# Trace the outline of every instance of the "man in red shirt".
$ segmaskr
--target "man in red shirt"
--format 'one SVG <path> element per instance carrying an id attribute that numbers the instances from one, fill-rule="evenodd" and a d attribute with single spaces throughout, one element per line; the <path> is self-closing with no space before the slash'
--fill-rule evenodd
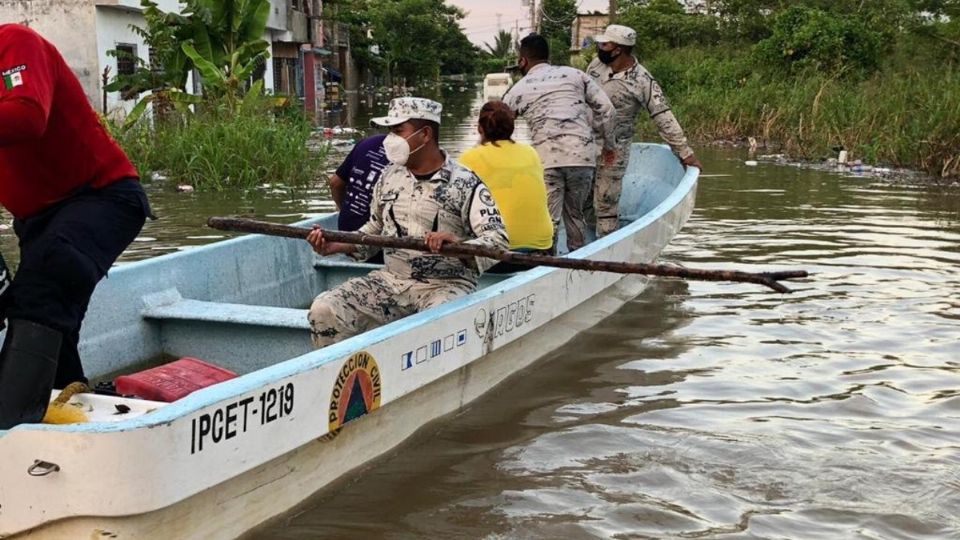
<path id="1" fill-rule="evenodd" d="M 22 423 L 42 420 L 53 386 L 61 388 L 74 381 L 86 381 L 77 348 L 81 323 L 96 284 L 139 232 L 151 211 L 134 166 L 105 130 L 83 92 L 80 83 L 54 46 L 29 28 L 13 24 L 0 25 L 0 202 L 13 216 L 21 252 L 19 270 L 0 300 L 0 320 L 5 314 L 9 325 L 0 355 L 0 430 Z"/>

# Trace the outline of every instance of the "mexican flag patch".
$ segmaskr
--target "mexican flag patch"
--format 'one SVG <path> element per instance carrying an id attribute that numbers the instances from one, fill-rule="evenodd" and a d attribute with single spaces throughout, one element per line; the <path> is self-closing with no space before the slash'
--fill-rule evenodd
<path id="1" fill-rule="evenodd" d="M 11 90 L 24 84 L 24 77 L 23 72 L 26 71 L 26 65 L 22 65 L 3 71 L 0 75 L 2 74 L 4 86 L 6 90 Z"/>

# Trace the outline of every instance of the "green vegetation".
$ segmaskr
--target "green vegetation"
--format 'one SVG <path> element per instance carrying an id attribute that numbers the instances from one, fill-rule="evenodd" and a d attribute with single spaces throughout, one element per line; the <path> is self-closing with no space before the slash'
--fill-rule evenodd
<path id="1" fill-rule="evenodd" d="M 696 139 L 741 139 L 752 136 L 798 157 L 814 159 L 835 155 L 837 146 L 850 150 L 854 157 L 873 163 L 918 168 L 941 177 L 960 175 L 960 0 L 797 0 L 714 0 L 712 14 L 686 14 L 675 0 L 627 1 L 618 21 L 638 29 L 637 54 L 665 88 L 686 131 Z M 651 136 L 652 123 L 641 119 L 639 127 Z"/>
<path id="2" fill-rule="evenodd" d="M 550 52 L 550 63 L 562 65 L 569 62 L 569 51 L 571 44 L 571 36 L 572 24 L 576 15 L 578 2 L 574 0 L 542 0 L 541 8 L 540 34 L 546 38 L 549 44 Z"/>
<path id="3" fill-rule="evenodd" d="M 481 56 L 478 66 L 481 73 L 503 72 L 507 66 L 514 65 L 517 61 L 516 46 L 513 35 L 509 32 L 505 30 L 499 30 L 494 39 L 493 43 L 485 43 L 486 50 L 481 52 Z"/>
<path id="4" fill-rule="evenodd" d="M 314 181 L 322 166 L 323 153 L 307 151 L 307 142 L 311 133 L 309 122 L 283 100 L 263 96 L 263 80 L 252 81 L 253 72 L 267 59 L 268 43 L 263 39 L 270 8 L 269 0 L 184 0 L 183 14 L 163 13 L 152 0 L 142 0 L 147 28 L 137 29 L 151 48 L 154 67 L 141 62 L 133 75 L 120 77 L 106 88 L 137 94 L 150 91 L 120 124 L 107 120 L 111 131 L 146 179 L 155 173 L 203 189 L 217 190 L 234 187 L 249 187 L 266 182 L 299 185 Z M 195 68 L 200 75 L 203 96 L 187 94 L 185 90 L 188 74 Z"/>
<path id="5" fill-rule="evenodd" d="M 414 85 L 422 82 L 435 81 L 442 75 L 475 73 L 480 55 L 480 49 L 472 44 L 459 26 L 459 21 L 465 17 L 462 10 L 441 0 L 326 0 L 324 4 L 324 16 L 329 20 L 344 24 L 349 28 L 351 49 L 359 68 L 385 75 L 386 84 Z"/>
<path id="6" fill-rule="evenodd" d="M 143 121 L 129 128 L 116 130 L 114 134 L 144 178 L 151 178 L 155 172 L 178 184 L 189 184 L 201 190 L 219 190 L 233 188 L 249 188 L 265 183 L 279 183 L 291 186 L 304 185 L 314 181 L 323 165 L 325 152 L 310 151 L 307 146 L 312 130 L 311 124 L 295 109 L 277 111 L 266 98 L 253 99 L 249 98 L 235 113 L 223 108 L 206 109 L 190 116 L 176 116 L 159 119 L 152 125 Z"/>

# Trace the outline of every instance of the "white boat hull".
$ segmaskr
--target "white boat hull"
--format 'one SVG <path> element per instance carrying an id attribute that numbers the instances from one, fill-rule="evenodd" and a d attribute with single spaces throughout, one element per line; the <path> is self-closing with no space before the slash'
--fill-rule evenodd
<path id="1" fill-rule="evenodd" d="M 36 538 L 76 538 L 94 535 L 125 537 L 176 537 L 233 538 L 288 510 L 328 484 L 397 446 L 427 422 L 455 411 L 605 317 L 642 290 L 643 278 L 543 268 L 529 271 L 438 308 L 421 313 L 335 345 L 266 367 L 201 391 L 148 414 L 124 422 L 60 426 L 21 426 L 0 435 L 0 535 L 22 532 Z M 697 171 L 674 172 L 673 187 L 636 221 L 577 252 L 574 257 L 652 262 L 692 213 Z M 652 145 L 634 153 L 658 152 L 658 162 L 645 164 L 649 169 L 679 167 L 665 148 Z M 26 475 L 27 466 L 39 459 L 59 465 L 59 471 L 40 477 Z M 651 197 L 665 186 L 649 185 L 650 179 L 637 182 L 634 198 Z M 643 206 L 625 203 L 622 217 Z"/>

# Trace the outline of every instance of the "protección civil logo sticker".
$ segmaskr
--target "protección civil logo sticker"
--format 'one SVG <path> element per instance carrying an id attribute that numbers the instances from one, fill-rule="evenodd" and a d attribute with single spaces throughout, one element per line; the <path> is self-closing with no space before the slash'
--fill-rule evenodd
<path id="1" fill-rule="evenodd" d="M 358 352 L 345 361 L 336 379 L 330 398 L 328 420 L 330 433 L 334 434 L 345 424 L 377 409 L 381 403 L 381 372 L 377 363 L 372 355 L 366 352 Z"/>

